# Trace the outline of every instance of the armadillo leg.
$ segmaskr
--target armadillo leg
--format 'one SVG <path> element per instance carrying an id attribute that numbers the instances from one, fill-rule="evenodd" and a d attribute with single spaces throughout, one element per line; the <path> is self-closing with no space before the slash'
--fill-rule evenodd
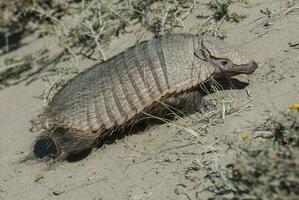
<path id="1" fill-rule="evenodd" d="M 191 91 L 184 92 L 177 94 L 173 95 L 163 100 L 163 102 L 171 107 L 173 107 L 183 113 L 189 113 L 196 112 L 200 111 L 203 112 L 214 109 L 214 104 L 213 104 L 209 101 L 205 100 L 201 92 L 197 90 L 193 90 Z"/>
<path id="2" fill-rule="evenodd" d="M 64 160 L 70 155 L 76 154 L 81 152 L 92 147 L 97 137 L 97 135 L 93 133 L 88 134 L 86 133 L 82 134 L 63 129 L 59 129 L 55 130 L 51 136 L 50 136 L 54 143 L 57 151 L 57 156 L 59 160 Z"/>

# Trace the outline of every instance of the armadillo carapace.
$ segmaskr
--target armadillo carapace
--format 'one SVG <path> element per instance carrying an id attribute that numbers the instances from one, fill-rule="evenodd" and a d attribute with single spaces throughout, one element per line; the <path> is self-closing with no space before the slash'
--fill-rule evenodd
<path id="1" fill-rule="evenodd" d="M 257 65 L 255 61 L 251 60 L 224 42 L 218 39 L 210 37 L 203 37 L 186 34 L 174 34 L 143 42 L 101 63 L 97 64 L 76 76 L 65 85 L 54 97 L 52 101 L 42 115 L 43 121 L 52 126 L 54 130 L 50 136 L 53 140 L 58 150 L 59 154 L 67 155 L 76 153 L 93 146 L 97 138 L 113 127 L 123 125 L 145 110 L 161 100 L 176 96 L 182 92 L 188 97 L 188 91 L 194 91 L 204 82 L 213 77 L 229 76 L 243 73 L 249 74 L 255 71 Z M 175 103 L 180 105 L 180 99 Z"/>

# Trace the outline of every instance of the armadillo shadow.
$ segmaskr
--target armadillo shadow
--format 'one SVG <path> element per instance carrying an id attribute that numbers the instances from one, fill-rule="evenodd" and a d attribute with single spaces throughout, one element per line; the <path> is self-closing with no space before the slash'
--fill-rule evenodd
<path id="1" fill-rule="evenodd" d="M 121 139 L 126 136 L 139 133 L 154 125 L 165 123 L 160 120 L 156 120 L 150 119 L 152 120 L 143 120 L 133 125 L 135 126 L 130 125 L 126 126 L 119 130 L 112 131 L 114 134 L 107 134 L 106 133 L 104 137 L 100 137 L 97 143 L 96 148 L 101 148 L 103 145 L 112 144 L 116 141 Z M 53 142 L 50 138 L 42 138 L 44 139 L 37 140 L 35 144 L 33 152 L 36 158 L 40 159 L 49 158 L 54 158 L 57 151 Z M 241 81 L 235 78 L 224 78 L 215 80 L 222 86 L 223 90 L 242 89 L 246 88 L 249 84 L 249 83 Z M 92 149 L 88 149 L 83 151 L 78 154 L 71 155 L 66 159 L 70 162 L 74 162 L 79 161 L 87 157 L 91 153 Z M 204 96 L 213 93 L 212 86 L 210 86 L 214 83 L 208 82 L 204 84 L 205 91 L 200 91 Z M 175 117 L 166 113 L 163 116 L 163 117 L 171 120 Z M 193 113 L 188 113 L 191 114 Z"/>

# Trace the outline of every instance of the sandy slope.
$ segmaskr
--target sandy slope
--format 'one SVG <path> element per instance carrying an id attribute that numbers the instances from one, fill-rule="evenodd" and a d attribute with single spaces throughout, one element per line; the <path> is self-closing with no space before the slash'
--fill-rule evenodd
<path id="1" fill-rule="evenodd" d="M 188 174 L 188 169 L 194 162 L 203 163 L 208 160 L 215 167 L 221 165 L 222 161 L 230 158 L 233 152 L 224 152 L 225 147 L 220 138 L 227 136 L 240 140 L 234 132 L 249 130 L 252 125 L 262 121 L 267 110 L 275 112 L 286 109 L 288 105 L 299 102 L 299 49 L 290 48 L 288 42 L 299 43 L 299 13 L 293 13 L 275 22 L 271 31 L 259 37 L 257 36 L 267 30 L 262 23 L 265 18 L 258 19 L 263 15 L 258 11 L 263 8 L 278 10 L 286 5 L 286 1 L 259 0 L 250 8 L 234 7 L 247 15 L 246 19 L 238 25 L 228 24 L 224 27 L 228 34 L 227 41 L 237 46 L 258 62 L 260 67 L 253 76 L 248 77 L 250 84 L 247 88 L 253 99 L 250 103 L 251 109 L 226 118 L 223 123 L 210 127 L 205 135 L 201 139 L 204 143 L 185 132 L 181 132 L 168 124 L 155 126 L 143 132 L 123 138 L 92 152 L 88 157 L 78 162 L 70 163 L 66 162 L 48 169 L 48 165 L 40 162 L 17 163 L 18 159 L 22 158 L 26 153 L 30 152 L 35 135 L 29 132 L 30 125 L 29 120 L 36 115 L 41 107 L 40 101 L 36 98 L 44 88 L 42 81 L 36 81 L 27 86 L 22 84 L 10 87 L 0 91 L 0 199 L 161 199 L 204 199 L 210 194 L 198 193 L 203 187 L 205 181 L 202 177 L 206 174 L 201 170 Z M 113 42 L 107 54 L 112 55 L 129 46 L 134 42 L 129 35 Z M 231 95 L 241 102 L 248 101 L 245 90 L 235 90 L 233 91 L 225 91 L 224 94 Z M 19 55 L 29 51 L 39 45 L 39 40 L 25 46 L 8 56 Z M 195 10 L 193 15 L 187 21 L 187 29 L 196 23 L 196 14 L 203 11 Z M 219 150 L 211 154 L 201 154 L 215 149 Z M 182 119 L 177 122 L 183 122 L 187 119 Z M 242 81 L 248 78 L 241 77 Z"/>

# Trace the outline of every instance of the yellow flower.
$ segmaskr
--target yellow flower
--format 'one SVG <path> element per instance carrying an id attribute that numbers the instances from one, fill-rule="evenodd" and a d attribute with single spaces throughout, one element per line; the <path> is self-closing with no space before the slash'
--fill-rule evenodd
<path id="1" fill-rule="evenodd" d="M 245 141 L 249 138 L 249 134 L 246 132 L 241 132 L 239 135 L 242 140 Z"/>
<path id="2" fill-rule="evenodd" d="M 291 109 L 295 109 L 299 110 L 299 104 L 294 104 L 292 105 L 291 105 L 287 108 Z"/>

